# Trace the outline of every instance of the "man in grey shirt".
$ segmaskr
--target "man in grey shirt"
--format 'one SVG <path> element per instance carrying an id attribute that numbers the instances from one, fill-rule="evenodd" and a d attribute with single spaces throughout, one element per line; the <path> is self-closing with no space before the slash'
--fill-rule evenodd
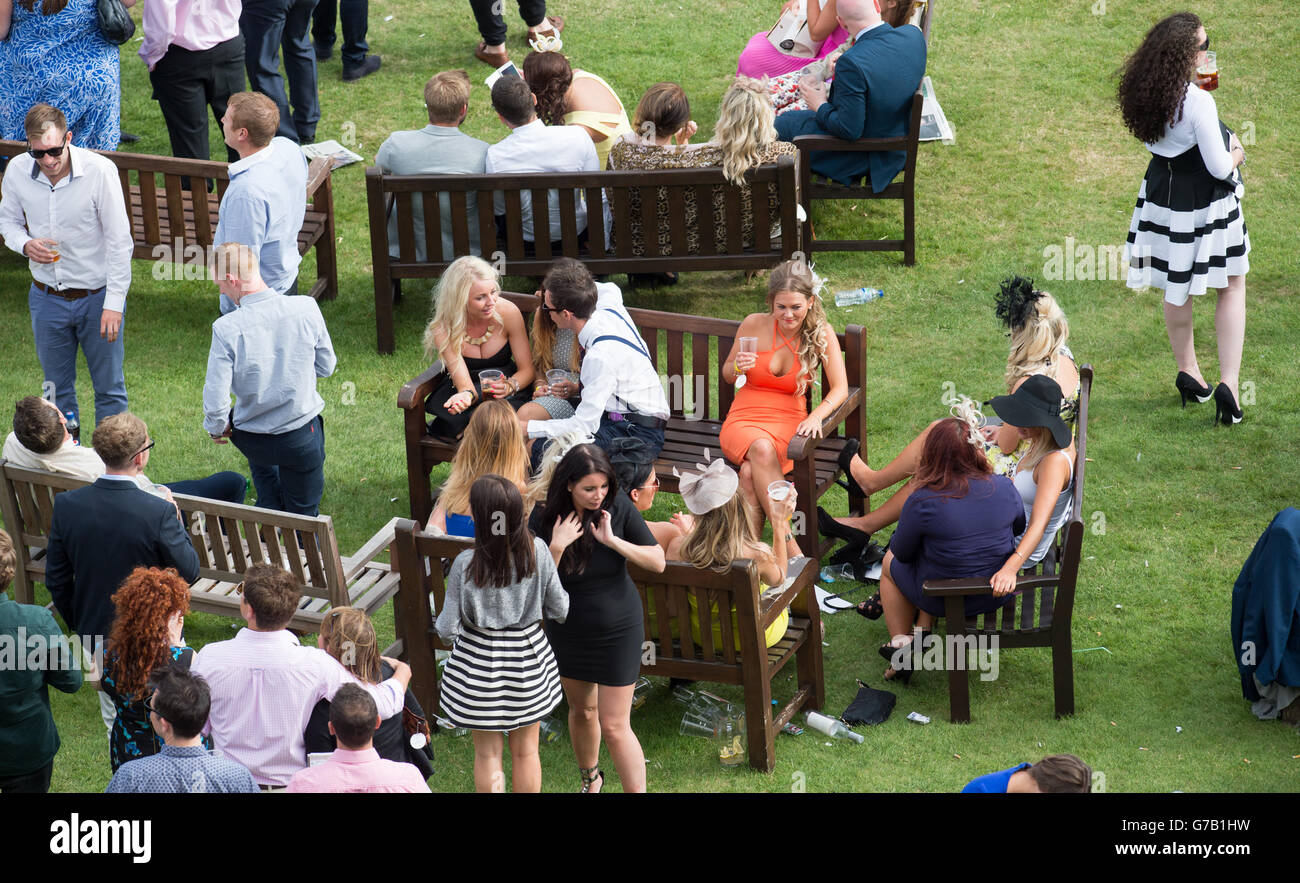
<path id="1" fill-rule="evenodd" d="M 459 126 L 467 116 L 470 82 L 465 70 L 439 72 L 429 79 L 424 88 L 424 98 L 430 124 L 419 130 L 394 132 L 381 146 L 376 156 L 376 164 L 385 174 L 480 174 L 484 172 L 488 144 L 460 132 Z M 449 195 L 440 194 L 441 236 L 442 261 L 450 261 L 456 258 L 451 231 L 451 212 Z M 426 255 L 423 208 L 419 201 L 413 200 L 414 234 L 417 261 L 437 260 L 438 256 Z M 469 218 L 469 253 L 476 255 L 481 254 L 477 222 L 477 197 L 471 193 L 466 201 Z M 389 254 L 396 258 L 399 250 L 396 218 L 391 212 L 388 221 Z"/>

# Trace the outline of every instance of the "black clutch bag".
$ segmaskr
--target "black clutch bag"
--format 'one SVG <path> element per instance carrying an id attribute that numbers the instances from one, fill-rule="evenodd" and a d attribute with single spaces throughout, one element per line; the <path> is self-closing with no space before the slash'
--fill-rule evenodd
<path id="1" fill-rule="evenodd" d="M 98 26 L 101 34 L 106 41 L 115 45 L 120 45 L 128 41 L 135 34 L 135 24 L 126 7 L 118 0 L 97 0 L 97 8 Z"/>

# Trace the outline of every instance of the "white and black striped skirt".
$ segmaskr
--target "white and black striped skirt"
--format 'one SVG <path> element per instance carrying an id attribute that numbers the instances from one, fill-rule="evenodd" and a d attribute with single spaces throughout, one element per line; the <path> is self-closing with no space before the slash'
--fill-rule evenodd
<path id="1" fill-rule="evenodd" d="M 446 717 L 454 724 L 474 730 L 513 730 L 539 721 L 554 709 L 562 697 L 558 667 L 540 622 L 524 628 L 492 629 L 466 628 L 456 642 L 441 678 L 440 703 Z"/>
<path id="2" fill-rule="evenodd" d="M 1127 237 L 1128 287 L 1136 289 L 1155 288 L 1165 291 L 1165 300 L 1176 307 L 1184 304 L 1189 296 L 1206 294 L 1207 290 L 1226 288 L 1230 277 L 1248 273 L 1250 244 L 1241 209 L 1241 185 L 1211 177 L 1196 146 L 1186 153 L 1172 159 L 1153 155 L 1140 189 Z"/>

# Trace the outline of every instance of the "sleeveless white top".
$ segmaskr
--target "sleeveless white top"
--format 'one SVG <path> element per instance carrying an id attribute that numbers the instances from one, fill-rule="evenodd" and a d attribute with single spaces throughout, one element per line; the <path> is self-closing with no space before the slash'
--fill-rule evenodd
<path id="1" fill-rule="evenodd" d="M 1058 530 L 1070 516 L 1072 511 L 1073 459 L 1066 451 L 1061 450 L 1052 453 L 1059 453 L 1065 456 L 1070 465 L 1071 479 L 1059 495 L 1042 537 L 1037 547 L 1022 566 L 1027 567 L 1038 563 L 1046 554 Z M 1032 517 L 1032 511 L 1037 491 L 1037 487 L 1032 470 L 1018 470 L 1012 477 L 1013 484 L 1021 497 L 1026 519 L 1026 530 Z M 1015 538 L 1017 543 L 1023 538 L 1023 533 Z"/>

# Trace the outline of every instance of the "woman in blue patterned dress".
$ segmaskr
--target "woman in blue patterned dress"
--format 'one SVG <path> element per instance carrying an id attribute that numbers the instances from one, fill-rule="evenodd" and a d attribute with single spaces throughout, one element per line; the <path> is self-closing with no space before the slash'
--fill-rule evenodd
<path id="1" fill-rule="evenodd" d="M 114 773 L 126 761 L 157 754 L 163 745 L 154 730 L 147 701 L 152 693 L 149 683 L 151 674 L 160 667 L 174 664 L 188 671 L 194 652 L 181 638 L 184 618 L 189 609 L 189 586 L 174 569 L 147 568 L 140 567 L 131 572 L 112 598 L 116 613 L 106 650 L 102 689 L 113 699 L 117 714 L 110 736 L 110 760 Z M 204 736 L 204 746 L 211 749 L 210 739 Z"/>
<path id="2" fill-rule="evenodd" d="M 66 114 L 74 145 L 90 149 L 116 150 L 120 134 L 120 72 L 118 47 L 105 41 L 99 31 L 95 0 L 0 0 L 0 37 L 8 36 L 0 45 L 0 137 L 25 141 L 24 119 L 31 106 L 43 102 L 59 108 Z M 133 6 L 136 0 L 121 0 L 127 7 Z"/>

